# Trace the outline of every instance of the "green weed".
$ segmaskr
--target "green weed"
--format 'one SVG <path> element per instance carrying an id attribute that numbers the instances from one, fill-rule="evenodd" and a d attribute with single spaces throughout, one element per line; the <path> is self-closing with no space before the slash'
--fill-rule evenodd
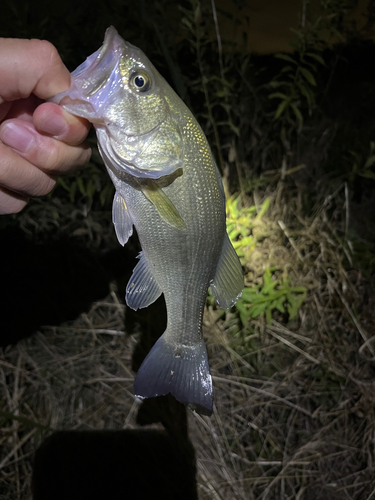
<path id="1" fill-rule="evenodd" d="M 266 322 L 271 324 L 273 311 L 278 311 L 283 314 L 288 314 L 289 319 L 293 319 L 297 315 L 300 308 L 305 299 L 307 291 L 305 287 L 292 285 L 285 268 L 280 274 L 280 267 L 268 261 L 265 267 L 261 282 L 251 287 L 246 287 L 236 305 L 239 318 L 244 326 L 248 325 L 250 321 L 265 313 Z M 270 231 L 263 219 L 270 205 L 270 198 L 266 198 L 259 207 L 255 206 L 239 208 L 239 198 L 231 197 L 227 202 L 227 228 L 228 234 L 243 266 L 247 269 L 251 269 L 251 256 L 258 242 L 268 236 Z"/>
<path id="2" fill-rule="evenodd" d="M 277 269 L 268 267 L 263 274 L 263 283 L 253 287 L 245 287 L 241 297 L 236 305 L 242 324 L 246 325 L 250 320 L 259 317 L 263 312 L 269 325 L 272 321 L 272 313 L 276 310 L 283 314 L 288 313 L 289 319 L 293 319 L 297 314 L 300 307 L 304 301 L 306 296 L 306 287 L 291 286 L 289 277 L 277 279 L 272 274 Z"/>

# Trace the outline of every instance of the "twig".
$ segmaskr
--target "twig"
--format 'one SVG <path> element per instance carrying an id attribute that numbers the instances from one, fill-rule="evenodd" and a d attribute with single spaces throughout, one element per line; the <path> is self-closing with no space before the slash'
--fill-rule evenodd
<path id="1" fill-rule="evenodd" d="M 212 376 L 212 379 L 219 382 L 223 382 L 234 385 L 240 387 L 244 389 L 248 389 L 252 391 L 282 402 L 287 405 L 307 415 L 313 419 L 313 414 L 304 408 L 289 401 L 281 397 L 264 390 L 238 382 L 232 380 L 228 380 L 225 378 L 216 376 Z"/>
<path id="2" fill-rule="evenodd" d="M 32 436 L 36 431 L 38 429 L 35 427 L 25 436 L 23 438 L 6 456 L 0 463 L 0 470 L 4 467 L 10 458 L 17 453 L 17 452 Z"/>
<path id="3" fill-rule="evenodd" d="M 285 339 L 276 333 L 272 331 L 271 327 L 266 327 L 266 331 L 268 331 L 271 335 L 279 340 L 294 350 L 298 352 L 314 363 L 316 364 L 320 364 L 320 361 L 315 358 L 298 347 L 289 341 Z"/>
<path id="4" fill-rule="evenodd" d="M 304 259 L 301 253 L 295 243 L 291 237 L 289 232 L 286 226 L 283 221 L 279 220 L 278 223 L 281 228 L 284 232 L 289 241 L 293 248 L 296 251 L 298 258 L 302 261 L 300 262 L 304 262 Z"/>

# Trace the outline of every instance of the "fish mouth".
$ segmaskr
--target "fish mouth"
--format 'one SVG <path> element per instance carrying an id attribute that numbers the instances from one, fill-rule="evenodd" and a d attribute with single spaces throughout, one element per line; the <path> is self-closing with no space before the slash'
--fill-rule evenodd
<path id="1" fill-rule="evenodd" d="M 79 77 L 88 72 L 97 72 L 101 74 L 101 78 L 89 85 L 85 94 L 88 97 L 97 92 L 100 88 L 104 86 L 106 80 L 117 65 L 119 60 L 118 53 L 120 50 L 121 54 L 124 47 L 124 42 L 114 27 L 110 26 L 105 33 L 103 44 L 98 50 L 91 55 L 80 65 L 72 72 L 72 76 Z"/>
<path id="2" fill-rule="evenodd" d="M 72 72 L 71 87 L 66 91 L 58 94 L 50 99 L 49 101 L 62 105 L 65 109 L 73 114 L 87 119 L 93 123 L 104 123 L 104 119 L 100 116 L 102 110 L 109 98 L 117 92 L 122 84 L 119 66 L 120 57 L 126 50 L 125 41 L 120 37 L 115 28 L 112 26 L 106 30 L 103 45 Z"/>
<path id="3" fill-rule="evenodd" d="M 103 45 L 72 72 L 71 86 L 68 90 L 57 95 L 49 100 L 64 107 L 65 110 L 77 116 L 85 118 L 96 126 L 104 125 L 113 129 L 118 127 L 114 121 L 110 120 L 106 114 L 109 106 L 114 106 L 117 100 L 123 99 L 124 89 L 123 75 L 121 73 L 121 60 L 132 59 L 132 51 L 140 51 L 136 47 L 122 39 L 115 28 L 111 26 L 106 30 Z M 132 140 L 135 136 L 145 137 L 149 134 L 153 134 L 163 123 L 167 117 L 162 115 L 156 124 L 155 117 L 150 129 L 135 130 L 130 119 L 127 125 L 122 122 L 121 129 L 122 134 Z"/>

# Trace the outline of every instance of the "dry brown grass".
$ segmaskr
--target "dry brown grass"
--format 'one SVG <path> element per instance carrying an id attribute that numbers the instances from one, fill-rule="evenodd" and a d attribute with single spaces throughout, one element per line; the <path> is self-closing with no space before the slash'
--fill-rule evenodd
<path id="1" fill-rule="evenodd" d="M 310 218 L 302 217 L 297 198 L 284 202 L 283 186 L 281 182 L 272 195 L 271 206 L 257 231 L 265 231 L 258 243 L 247 279 L 252 282 L 259 280 L 265 266 L 274 261 L 293 279 L 293 284 L 308 287 L 308 296 L 296 319 L 286 323 L 282 316 L 274 316 L 272 324 L 266 324 L 263 317 L 252 322 L 251 328 L 232 336 L 238 320 L 233 311 L 220 318 L 214 306 L 207 307 L 204 323 L 215 389 L 215 410 L 211 419 L 189 412 L 190 436 L 196 451 L 199 493 L 201 500 L 342 499 L 374 500 L 375 496 L 374 438 L 375 434 L 374 332 L 375 318 L 372 286 L 356 267 L 345 231 L 348 225 L 346 207 L 339 206 L 337 193 L 326 199 Z M 33 454 L 44 437 L 54 429 L 115 429 L 134 428 L 138 404 L 132 393 L 131 355 L 137 338 L 124 335 L 124 308 L 114 286 L 110 295 L 74 321 L 57 327 L 46 327 L 33 336 L 3 350 L 0 357 L 0 388 L 2 405 L 0 411 L 0 499 L 30 498 L 31 467 Z"/>

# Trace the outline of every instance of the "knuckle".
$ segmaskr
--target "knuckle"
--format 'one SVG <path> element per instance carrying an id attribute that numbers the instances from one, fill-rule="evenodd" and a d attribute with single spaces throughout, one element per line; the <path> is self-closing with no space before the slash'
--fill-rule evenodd
<path id="1" fill-rule="evenodd" d="M 46 40 L 33 39 L 29 41 L 33 44 L 32 49 L 35 50 L 35 53 L 38 53 L 41 61 L 49 66 L 54 66 L 60 62 L 60 57 L 57 50 L 52 43 Z"/>

